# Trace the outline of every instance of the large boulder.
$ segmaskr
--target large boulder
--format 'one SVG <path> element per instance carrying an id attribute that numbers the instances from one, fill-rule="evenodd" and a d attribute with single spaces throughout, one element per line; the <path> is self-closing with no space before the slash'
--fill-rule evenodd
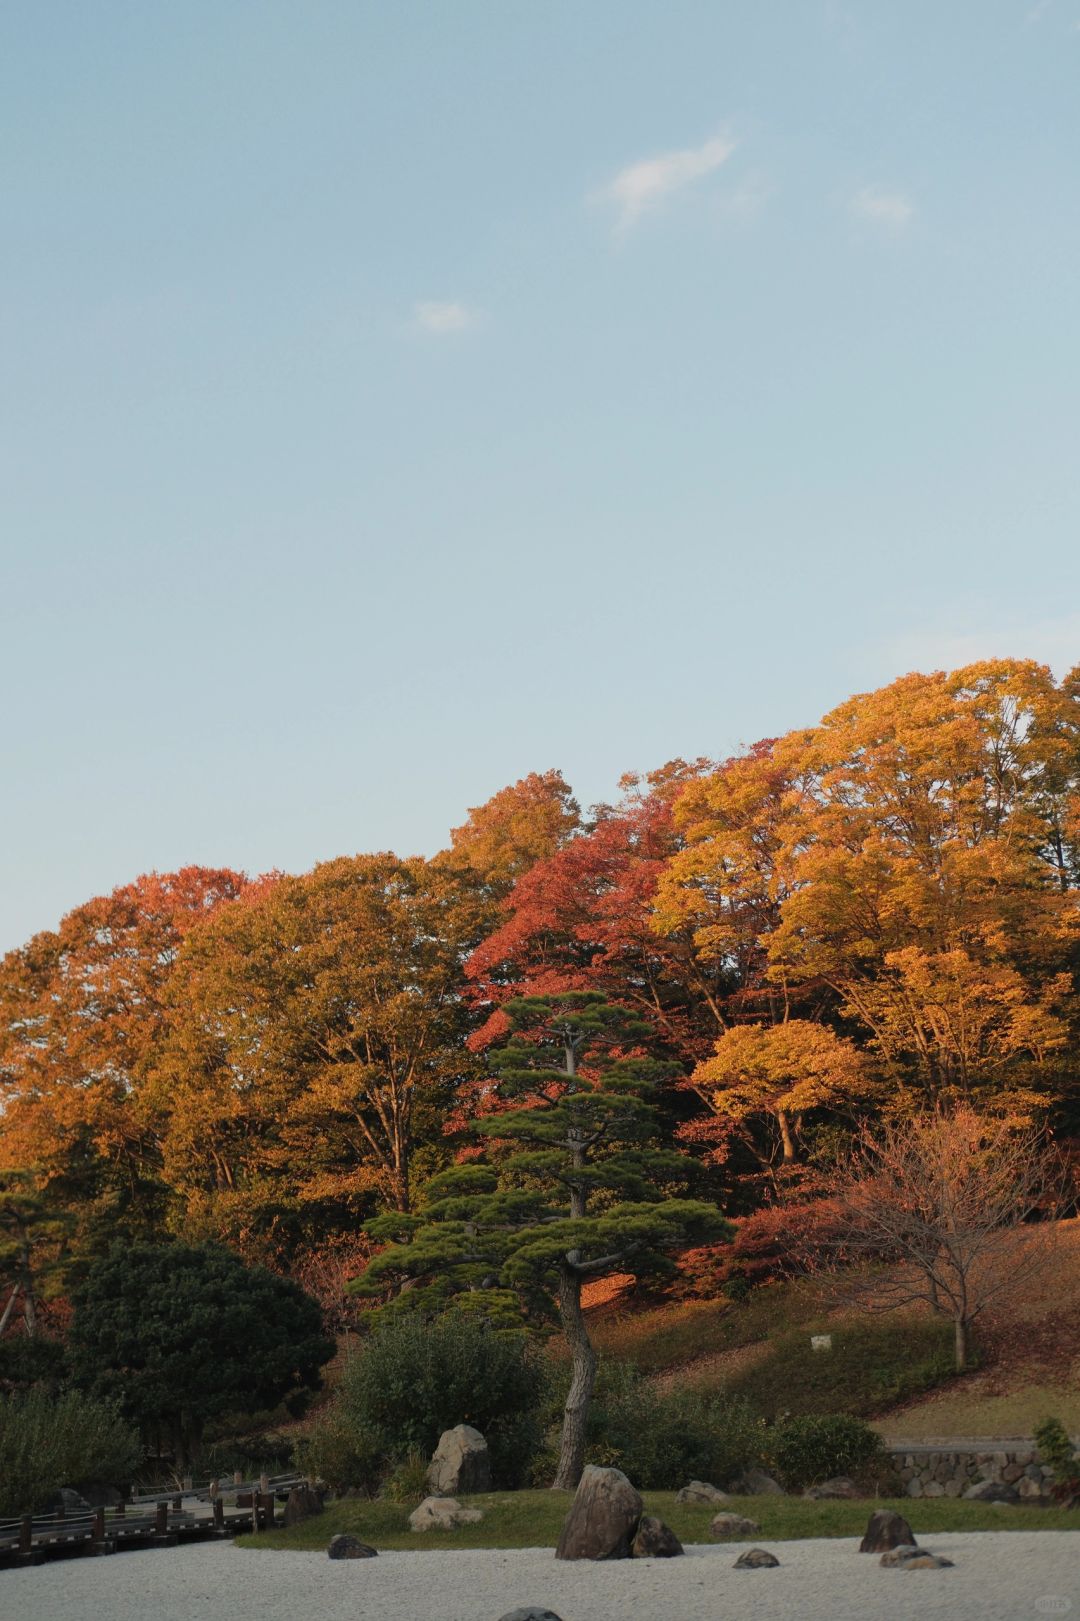
<path id="1" fill-rule="evenodd" d="M 870 1515 L 866 1531 L 860 1543 L 859 1551 L 880 1553 L 905 1545 L 916 1546 L 915 1537 L 909 1524 L 903 1516 L 891 1510 L 879 1510 Z"/>
<path id="2" fill-rule="evenodd" d="M 743 1540 L 760 1532 L 760 1526 L 757 1522 L 735 1513 L 725 1512 L 715 1516 L 710 1523 L 710 1531 L 716 1540 L 729 1540 L 738 1541 Z"/>
<path id="3" fill-rule="evenodd" d="M 729 1500 L 729 1494 L 708 1483 L 692 1480 L 677 1493 L 676 1502 L 682 1504 L 718 1504 Z"/>
<path id="4" fill-rule="evenodd" d="M 377 1549 L 365 1543 L 353 1535 L 341 1533 L 333 1536 L 328 1547 L 328 1557 L 335 1560 L 377 1557 Z"/>
<path id="5" fill-rule="evenodd" d="M 776 1556 L 764 1549 L 756 1548 L 743 1552 L 736 1560 L 733 1568 L 740 1569 L 775 1568 L 780 1563 Z"/>
<path id="6" fill-rule="evenodd" d="M 755 1467 L 746 1471 L 732 1487 L 733 1493 L 737 1495 L 783 1495 L 783 1489 L 779 1483 L 765 1471 Z"/>
<path id="7" fill-rule="evenodd" d="M 601 1560 L 630 1557 L 632 1541 L 643 1512 L 642 1499 L 622 1472 L 613 1468 L 586 1466 L 561 1532 L 556 1551 L 556 1558 L 567 1560 Z"/>
<path id="8" fill-rule="evenodd" d="M 639 1523 L 631 1545 L 632 1556 L 636 1558 L 666 1558 L 684 1554 L 683 1546 L 673 1531 L 657 1517 L 644 1514 Z"/>
<path id="9" fill-rule="evenodd" d="M 409 1516 L 409 1527 L 415 1532 L 438 1530 L 451 1530 L 466 1524 L 479 1522 L 484 1517 L 481 1509 L 463 1507 L 456 1499 L 449 1497 L 428 1496 Z"/>
<path id="10" fill-rule="evenodd" d="M 442 1433 L 427 1472 L 428 1483 L 432 1493 L 438 1496 L 466 1495 L 489 1491 L 491 1487 L 491 1473 L 488 1446 L 483 1436 L 471 1426 L 463 1424 Z"/>
<path id="11" fill-rule="evenodd" d="M 304 1484 L 290 1489 L 282 1516 L 282 1524 L 287 1527 L 298 1524 L 323 1511 L 323 1503 L 317 1492 L 310 1485 Z"/>

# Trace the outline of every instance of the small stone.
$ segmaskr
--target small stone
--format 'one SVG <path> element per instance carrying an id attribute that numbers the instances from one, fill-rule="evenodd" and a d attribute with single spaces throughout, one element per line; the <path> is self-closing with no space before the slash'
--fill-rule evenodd
<path id="1" fill-rule="evenodd" d="M 769 1551 L 759 1548 L 755 1548 L 746 1551 L 739 1556 L 732 1568 L 739 1569 L 773 1568 L 779 1566 L 779 1560 Z"/>
<path id="2" fill-rule="evenodd" d="M 555 1613 L 545 1608 L 533 1606 L 517 1608 L 501 1617 L 499 1621 L 562 1621 Z"/>
<path id="3" fill-rule="evenodd" d="M 729 1501 L 729 1494 L 708 1483 L 692 1480 L 677 1493 L 676 1502 L 682 1504 L 710 1504 Z"/>
<path id="4" fill-rule="evenodd" d="M 332 1537 L 327 1550 L 329 1558 L 336 1560 L 369 1558 L 377 1556 L 377 1550 L 351 1534 L 337 1534 Z"/>
<path id="5" fill-rule="evenodd" d="M 733 1487 L 733 1491 L 739 1495 L 783 1495 L 783 1489 L 777 1481 L 761 1468 L 750 1468 Z"/>
<path id="6" fill-rule="evenodd" d="M 924 1486 L 923 1495 L 929 1498 L 945 1496 L 945 1488 L 941 1481 L 937 1480 L 932 1480 Z"/>
<path id="7" fill-rule="evenodd" d="M 897 1548 L 884 1552 L 879 1562 L 883 1567 L 905 1569 L 934 1569 L 953 1568 L 953 1561 L 923 1548 L 899 1546 Z"/>
<path id="8" fill-rule="evenodd" d="M 632 1556 L 636 1558 L 667 1558 L 684 1554 L 683 1546 L 672 1530 L 656 1516 L 644 1515 L 640 1521 L 631 1546 Z"/>
<path id="9" fill-rule="evenodd" d="M 720 1513 L 713 1518 L 710 1524 L 710 1531 L 716 1540 L 742 1540 L 760 1532 L 760 1525 L 749 1518 L 733 1513 Z"/>
<path id="10" fill-rule="evenodd" d="M 415 1532 L 452 1530 L 462 1525 L 479 1522 L 484 1517 L 480 1509 L 463 1507 L 455 1498 L 429 1496 L 409 1516 L 409 1528 Z"/>
<path id="11" fill-rule="evenodd" d="M 1020 1497 L 1016 1487 L 997 1481 L 982 1481 L 964 1491 L 963 1495 L 966 1500 L 1009 1505 L 1017 1503 Z"/>
<path id="12" fill-rule="evenodd" d="M 879 1510 L 871 1514 L 859 1550 L 863 1552 L 885 1552 L 904 1545 L 915 1546 L 915 1537 L 909 1524 L 904 1517 L 892 1510 Z"/>
<path id="13" fill-rule="evenodd" d="M 854 1481 L 848 1477 L 836 1477 L 807 1488 L 802 1495 L 812 1499 L 856 1499 L 859 1495 L 859 1491 Z"/>

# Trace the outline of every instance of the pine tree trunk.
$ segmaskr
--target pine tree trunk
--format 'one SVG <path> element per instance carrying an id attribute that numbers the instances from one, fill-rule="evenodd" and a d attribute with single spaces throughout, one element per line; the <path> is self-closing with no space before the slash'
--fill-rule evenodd
<path id="1" fill-rule="evenodd" d="M 578 1485 L 584 1465 L 587 1420 L 596 1376 L 597 1358 L 588 1335 L 581 1306 L 581 1278 L 568 1266 L 562 1270 L 559 1287 L 559 1307 L 561 1323 L 571 1352 L 571 1383 L 565 1406 L 558 1470 L 553 1485 L 554 1489 L 574 1490 Z"/>

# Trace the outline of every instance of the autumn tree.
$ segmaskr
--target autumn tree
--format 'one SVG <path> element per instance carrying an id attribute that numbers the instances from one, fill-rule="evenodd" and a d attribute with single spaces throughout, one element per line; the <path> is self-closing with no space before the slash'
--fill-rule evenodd
<path id="1" fill-rule="evenodd" d="M 963 1104 L 950 1111 L 933 1111 L 863 1127 L 850 1153 L 824 1182 L 829 1205 L 830 1227 L 819 1226 L 812 1242 L 803 1246 L 809 1264 L 842 1269 L 843 1292 L 871 1309 L 889 1309 L 922 1301 L 953 1320 L 957 1372 L 967 1367 L 972 1327 L 990 1304 L 1045 1265 L 1052 1253 L 1054 1227 L 1047 1219 L 1059 1211 L 1066 1184 L 1060 1162 L 1042 1130 L 999 1117 L 987 1117 Z"/>
<path id="2" fill-rule="evenodd" d="M 83 1227 L 96 1230 L 98 1243 L 117 1222 L 146 1231 L 160 1220 L 166 1193 L 161 1181 L 161 1156 L 153 1119 L 145 1107 L 145 1083 L 164 1033 L 166 992 L 180 946 L 190 929 L 244 892 L 246 879 L 231 870 L 189 867 L 172 874 L 151 873 L 80 906 L 65 917 L 57 930 L 42 932 L 0 962 L 0 1167 L 33 1167 L 38 1191 L 56 1208 L 78 1210 Z"/>
<path id="3" fill-rule="evenodd" d="M 284 1222 L 283 1240 L 305 1213 L 330 1230 L 350 1225 L 381 1201 L 408 1210 L 417 1134 L 439 1141 L 442 1111 L 468 1064 L 458 990 L 462 952 L 454 933 L 459 917 L 443 874 L 423 861 L 382 854 L 330 860 L 301 877 L 284 877 L 250 903 L 226 910 L 188 938 L 171 987 L 171 1033 L 155 1076 L 155 1100 L 165 1117 L 163 1148 L 166 1176 L 181 1195 L 184 1220 L 203 1232 L 247 1244 Z"/>
<path id="4" fill-rule="evenodd" d="M 583 1283 L 616 1272 L 646 1273 L 671 1269 L 670 1254 L 731 1232 L 713 1206 L 679 1196 L 687 1175 L 685 1160 L 658 1145 L 654 1098 L 664 1067 L 635 1053 L 652 1033 L 643 1021 L 594 992 L 570 992 L 555 996 L 515 999 L 505 1007 L 512 1034 L 492 1056 L 493 1084 L 499 1111 L 474 1124 L 475 1138 L 488 1146 L 484 1158 L 443 1171 L 424 1188 L 421 1208 L 408 1218 L 388 1214 L 369 1230 L 387 1245 L 370 1263 L 358 1286 L 370 1296 L 406 1282 L 457 1291 L 512 1290 L 530 1299 L 551 1298 L 571 1352 L 571 1382 L 565 1406 L 556 1488 L 575 1488 L 583 1467 L 587 1419 L 596 1373 L 596 1358 L 582 1309 Z"/>
<path id="5" fill-rule="evenodd" d="M 504 1032 L 500 1005 L 511 997 L 590 988 L 633 1009 L 650 1022 L 670 1053 L 683 1057 L 701 1057 L 724 1024 L 722 1004 L 731 986 L 696 952 L 692 929 L 675 929 L 661 937 L 651 925 L 656 888 L 666 864 L 681 846 L 671 810 L 683 787 L 706 769 L 707 762 L 673 762 L 644 778 L 624 777 L 622 799 L 616 805 L 595 807 L 592 824 L 522 873 L 506 900 L 502 922 L 474 951 L 467 965 L 472 1001 L 487 1018 L 477 1038 L 480 1046 Z"/>
<path id="6" fill-rule="evenodd" d="M 866 1060 L 852 1042 L 836 1035 L 830 1028 L 811 1021 L 794 1019 L 773 1025 L 742 1024 L 731 1027 L 718 1039 L 713 1056 L 697 1066 L 685 1085 L 694 1091 L 729 1132 L 747 1136 L 764 1127 L 764 1140 L 759 1155 L 767 1166 L 774 1167 L 778 1156 L 786 1168 L 799 1160 L 805 1120 L 830 1109 L 850 1110 L 865 1107 L 875 1094 L 874 1075 Z"/>
<path id="7" fill-rule="evenodd" d="M 789 734 L 689 789 L 675 810 L 686 848 L 673 857 L 659 889 L 656 922 L 662 932 L 691 924 L 700 954 L 731 961 L 741 948 L 738 919 L 751 917 L 777 1022 L 808 997 L 827 998 L 813 1017 L 841 1015 L 881 1059 L 891 1079 L 934 1102 L 960 1097 L 1029 1105 L 1054 1089 L 1055 1067 L 1067 1044 L 1078 923 L 1072 819 L 1080 776 L 1080 710 L 1068 683 L 1059 688 L 1045 667 L 998 660 L 931 676 L 913 675 L 837 707 L 817 727 Z"/>
<path id="8" fill-rule="evenodd" d="M 533 773 L 500 790 L 482 805 L 469 810 L 467 822 L 452 830 L 449 851 L 444 853 L 457 865 L 469 868 L 492 897 L 502 900 L 518 879 L 539 861 L 551 857 L 573 835 L 580 825 L 580 806 L 558 769 L 541 773 Z"/>

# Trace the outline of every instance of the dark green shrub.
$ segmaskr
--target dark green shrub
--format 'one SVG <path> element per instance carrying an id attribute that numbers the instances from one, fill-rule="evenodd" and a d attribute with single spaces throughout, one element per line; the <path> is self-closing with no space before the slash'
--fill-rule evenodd
<path id="1" fill-rule="evenodd" d="M 952 1324 L 939 1318 L 883 1314 L 862 1319 L 832 1320 L 820 1327 L 832 1337 L 832 1350 L 812 1352 L 809 1336 L 817 1330 L 809 1323 L 772 1340 L 764 1356 L 728 1381 L 729 1394 L 741 1396 L 769 1422 L 801 1414 L 845 1413 L 869 1417 L 905 1399 L 946 1382 L 955 1375 Z"/>
<path id="2" fill-rule="evenodd" d="M 884 1457 L 882 1438 L 860 1419 L 844 1414 L 795 1416 L 778 1426 L 771 1437 L 769 1452 L 782 1484 L 790 1491 L 797 1491 L 838 1475 L 857 1476 L 876 1460 Z"/>
<path id="3" fill-rule="evenodd" d="M 113 1405 L 70 1390 L 57 1395 L 41 1388 L 0 1398 L 0 1517 L 42 1510 L 59 1487 L 101 1483 L 126 1487 L 139 1461 L 141 1450 L 136 1432 L 124 1422 Z"/>
<path id="4" fill-rule="evenodd" d="M 36 1335 L 32 1337 L 18 1333 L 0 1340 L 0 1393 L 10 1393 L 39 1386 L 54 1390 L 62 1383 L 66 1372 L 66 1360 L 63 1346 L 59 1342 Z"/>
<path id="5" fill-rule="evenodd" d="M 95 1395 L 116 1399 L 129 1419 L 149 1433 L 162 1430 L 170 1437 L 177 1465 L 186 1468 L 209 1420 L 226 1413 L 266 1411 L 283 1401 L 290 1414 L 299 1414 L 321 1382 L 320 1369 L 334 1353 L 334 1343 L 324 1334 L 320 1307 L 294 1284 L 260 1267 L 248 1267 L 233 1253 L 216 1246 L 194 1248 L 178 1244 L 119 1246 L 94 1265 L 74 1299 L 75 1312 L 68 1343 L 74 1379 Z"/>
<path id="6" fill-rule="evenodd" d="M 545 1380 L 544 1366 L 522 1336 L 495 1331 L 486 1322 L 452 1311 L 433 1320 L 414 1314 L 385 1320 L 354 1354 L 341 1381 L 338 1405 L 352 1432 L 376 1445 L 387 1460 L 401 1460 L 413 1447 L 429 1459 L 443 1431 L 466 1422 L 482 1432 L 489 1446 L 493 1479 L 500 1487 L 520 1484 L 541 1438 L 539 1411 Z"/>

